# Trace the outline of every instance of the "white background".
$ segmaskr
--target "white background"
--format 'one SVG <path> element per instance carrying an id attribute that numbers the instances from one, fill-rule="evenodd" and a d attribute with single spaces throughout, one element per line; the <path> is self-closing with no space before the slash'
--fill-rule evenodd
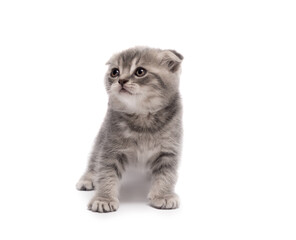
<path id="1" fill-rule="evenodd" d="M 0 239 L 90 239 L 212 239 L 296 239 L 296 179 L 295 175 L 296 145 L 296 69 L 296 10 L 294 1 L 148 1 L 73 1 L 1 1 L 0 6 L 0 114 L 0 178 L 1 190 L 0 205 Z M 106 69 L 105 63 L 113 53 L 137 45 L 142 45 L 167 49 L 175 49 L 184 55 L 181 89 L 184 107 L 184 144 L 177 191 L 181 198 L 181 208 L 175 211 L 161 211 L 151 208 L 144 202 L 123 202 L 117 212 L 108 214 L 91 213 L 86 206 L 93 193 L 76 191 L 75 184 L 84 170 L 92 144 L 105 114 L 107 102 L 103 79 Z"/>

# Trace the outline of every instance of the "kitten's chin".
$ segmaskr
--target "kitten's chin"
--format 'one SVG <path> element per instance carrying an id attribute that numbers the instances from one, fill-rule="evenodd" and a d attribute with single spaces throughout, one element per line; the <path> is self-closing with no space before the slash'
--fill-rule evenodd
<path id="1" fill-rule="evenodd" d="M 122 88 L 123 89 L 120 89 L 118 94 L 124 94 L 133 95 L 131 92 L 126 89 Z"/>
<path id="2" fill-rule="evenodd" d="M 122 92 L 115 98 L 109 98 L 109 106 L 112 110 L 121 112 L 130 113 L 130 114 L 135 113 L 143 112 L 144 109 L 141 109 L 139 105 L 140 104 L 136 102 L 136 97 L 127 92 Z"/>
<path id="3" fill-rule="evenodd" d="M 109 106 L 112 110 L 132 114 L 145 114 L 158 111 L 158 110 L 162 108 L 159 101 L 158 102 L 157 104 L 151 104 L 151 100 L 150 102 L 144 99 L 142 95 L 134 95 L 130 93 L 126 92 L 122 92 L 115 95 L 116 96 L 113 95 L 109 96 Z"/>

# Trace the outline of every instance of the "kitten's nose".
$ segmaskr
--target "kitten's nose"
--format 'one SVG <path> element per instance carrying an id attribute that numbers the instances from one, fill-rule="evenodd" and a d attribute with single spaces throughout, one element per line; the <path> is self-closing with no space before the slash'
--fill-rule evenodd
<path id="1" fill-rule="evenodd" d="M 124 87 L 122 86 L 130 80 L 123 79 L 119 79 L 118 82 L 122 87 Z"/>

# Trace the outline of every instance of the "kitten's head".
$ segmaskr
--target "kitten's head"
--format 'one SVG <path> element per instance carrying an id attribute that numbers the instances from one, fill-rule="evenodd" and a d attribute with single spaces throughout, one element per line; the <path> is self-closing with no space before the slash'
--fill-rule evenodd
<path id="1" fill-rule="evenodd" d="M 181 69 L 182 55 L 173 50 L 164 50 L 148 48 L 137 47 L 126 50 L 111 57 L 107 64 L 110 65 L 105 77 L 105 83 L 107 91 L 109 95 L 109 105 L 113 110 L 131 113 L 146 113 L 158 111 L 167 105 L 173 96 L 175 96 L 178 91 L 179 85 L 179 77 Z"/>

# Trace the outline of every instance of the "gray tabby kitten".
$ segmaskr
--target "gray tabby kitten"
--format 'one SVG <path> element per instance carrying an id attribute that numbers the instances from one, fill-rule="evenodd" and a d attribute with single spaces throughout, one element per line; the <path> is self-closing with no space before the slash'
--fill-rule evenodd
<path id="1" fill-rule="evenodd" d="M 173 50 L 164 50 L 148 48 L 136 47 L 124 51 L 115 55 L 107 62 L 109 69 L 105 77 L 105 84 L 109 97 L 109 104 L 106 116 L 96 140 L 88 165 L 87 170 L 76 185 L 78 190 L 91 190 L 96 189 L 95 195 L 88 205 L 89 209 L 95 212 L 107 212 L 116 211 L 119 206 L 119 184 L 127 166 L 132 164 L 144 167 L 151 177 L 151 185 L 148 197 L 151 206 L 161 209 L 176 209 L 179 205 L 179 198 L 174 192 L 177 177 L 177 168 L 180 156 L 182 132 L 181 120 L 182 116 L 179 92 L 179 77 L 181 69 L 182 55 Z"/>

